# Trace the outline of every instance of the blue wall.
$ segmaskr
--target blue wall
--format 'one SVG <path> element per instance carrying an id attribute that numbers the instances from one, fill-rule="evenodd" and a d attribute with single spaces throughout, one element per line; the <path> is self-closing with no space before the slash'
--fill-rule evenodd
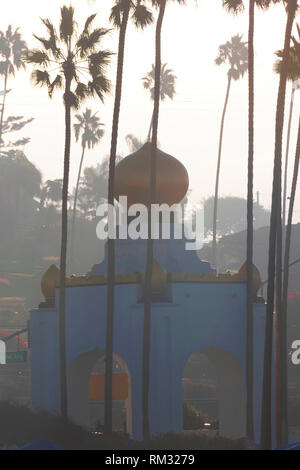
<path id="1" fill-rule="evenodd" d="M 182 399 L 181 380 L 184 367 L 190 355 L 198 350 L 219 351 L 216 357 L 218 361 L 222 361 L 222 350 L 231 355 L 241 369 L 243 383 L 245 387 L 246 303 L 246 287 L 244 283 L 220 283 L 179 282 L 172 284 L 172 303 L 152 303 L 151 344 L 150 411 L 151 432 L 156 433 L 171 431 L 182 431 Z M 52 411 L 59 411 L 59 383 L 58 314 L 56 309 L 38 309 L 32 311 L 30 325 L 31 353 L 32 400 L 34 408 L 42 408 Z M 141 389 L 143 305 L 137 303 L 137 286 L 133 284 L 121 284 L 116 286 L 115 297 L 115 323 L 114 350 L 127 364 L 131 377 L 133 414 L 133 434 L 135 438 L 141 438 Z M 105 350 L 106 316 L 106 285 L 67 287 L 67 367 L 80 356 L 95 349 Z M 263 355 L 263 341 L 265 304 L 255 304 L 255 425 L 258 438 Z M 58 289 L 56 295 L 56 305 L 58 305 Z"/>

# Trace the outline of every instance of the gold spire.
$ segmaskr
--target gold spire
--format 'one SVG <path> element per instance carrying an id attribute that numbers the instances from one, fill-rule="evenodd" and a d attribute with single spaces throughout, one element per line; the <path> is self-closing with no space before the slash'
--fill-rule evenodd
<path id="1" fill-rule="evenodd" d="M 158 261 L 154 259 L 153 261 L 152 278 L 151 288 L 152 294 L 153 295 L 157 296 L 162 295 L 166 292 L 167 284 L 167 274 L 165 270 Z M 142 281 L 143 289 L 145 286 L 145 271 L 142 275 Z"/>
<path id="2" fill-rule="evenodd" d="M 41 289 L 46 301 L 50 301 L 54 299 L 55 297 L 55 288 L 58 283 L 59 283 L 60 275 L 60 271 L 56 265 L 52 264 L 44 274 L 41 281 Z"/>
<path id="3" fill-rule="evenodd" d="M 253 264 L 253 292 L 256 297 L 259 288 L 261 284 L 261 278 L 260 273 L 257 267 Z M 237 274 L 238 277 L 246 281 L 247 277 L 247 263 L 245 262 L 241 267 Z"/>

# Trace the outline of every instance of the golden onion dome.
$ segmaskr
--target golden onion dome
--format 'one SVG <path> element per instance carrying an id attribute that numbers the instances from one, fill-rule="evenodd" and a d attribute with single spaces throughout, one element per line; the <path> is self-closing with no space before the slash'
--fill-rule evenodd
<path id="1" fill-rule="evenodd" d="M 59 283 L 60 275 L 60 271 L 56 265 L 52 264 L 45 273 L 42 278 L 41 283 L 41 289 L 46 301 L 50 301 L 54 299 L 55 297 L 55 288 L 58 283 Z"/>
<path id="2" fill-rule="evenodd" d="M 118 201 L 120 196 L 127 196 L 128 206 L 136 203 L 140 203 L 149 206 L 150 183 L 151 167 L 150 168 L 151 158 L 152 144 L 148 141 L 137 151 L 121 160 L 116 167 L 115 174 L 115 196 Z M 156 203 L 160 204 L 165 203 L 169 205 L 181 202 L 185 196 L 187 192 L 189 184 L 189 179 L 187 171 L 180 161 L 168 154 L 157 149 L 156 168 Z"/>

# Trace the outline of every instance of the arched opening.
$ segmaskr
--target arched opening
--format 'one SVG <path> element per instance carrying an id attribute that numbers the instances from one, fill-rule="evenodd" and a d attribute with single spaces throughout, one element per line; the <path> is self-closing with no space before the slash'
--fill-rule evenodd
<path id="1" fill-rule="evenodd" d="M 202 432 L 214 434 L 219 434 L 226 437 L 239 438 L 245 436 L 245 393 L 244 382 L 241 365 L 232 353 L 215 347 L 210 347 L 191 354 L 184 368 L 182 378 L 183 416 L 183 428 L 184 432 Z"/>
<path id="2" fill-rule="evenodd" d="M 103 431 L 104 419 L 104 399 L 105 377 L 105 358 L 104 351 L 97 348 L 79 356 L 72 361 L 68 371 L 68 412 L 71 419 L 80 424 L 94 431 L 99 432 Z M 124 360 L 119 356 L 114 353 L 113 374 L 113 430 L 127 432 L 130 436 L 132 433 L 131 385 L 130 372 Z"/>
<path id="3" fill-rule="evenodd" d="M 190 356 L 184 368 L 182 379 L 183 415 L 183 428 L 184 432 L 194 431 L 205 432 L 214 434 L 218 433 L 219 425 L 219 416 L 217 390 L 217 376 L 215 368 L 206 355 L 200 352 L 196 352 Z"/>

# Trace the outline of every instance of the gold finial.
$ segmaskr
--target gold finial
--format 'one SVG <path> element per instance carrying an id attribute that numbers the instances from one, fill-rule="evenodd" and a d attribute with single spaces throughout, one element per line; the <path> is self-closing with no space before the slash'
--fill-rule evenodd
<path id="1" fill-rule="evenodd" d="M 253 292 L 256 297 L 259 288 L 261 284 L 261 278 L 260 273 L 257 267 L 253 264 Z M 238 277 L 244 280 L 246 280 L 247 276 L 247 263 L 245 262 L 241 267 L 237 275 Z"/>
<path id="2" fill-rule="evenodd" d="M 52 264 L 44 274 L 41 281 L 41 289 L 46 301 L 50 301 L 54 299 L 55 297 L 55 287 L 58 282 L 59 282 L 60 276 L 60 271 L 56 265 Z"/>
<path id="3" fill-rule="evenodd" d="M 158 261 L 154 259 L 153 262 L 152 276 L 152 280 L 151 287 L 152 295 L 156 296 L 164 294 L 166 290 L 167 286 L 167 274 L 165 270 Z M 145 273 L 143 273 L 142 276 L 142 282 L 144 288 L 145 286 Z"/>

